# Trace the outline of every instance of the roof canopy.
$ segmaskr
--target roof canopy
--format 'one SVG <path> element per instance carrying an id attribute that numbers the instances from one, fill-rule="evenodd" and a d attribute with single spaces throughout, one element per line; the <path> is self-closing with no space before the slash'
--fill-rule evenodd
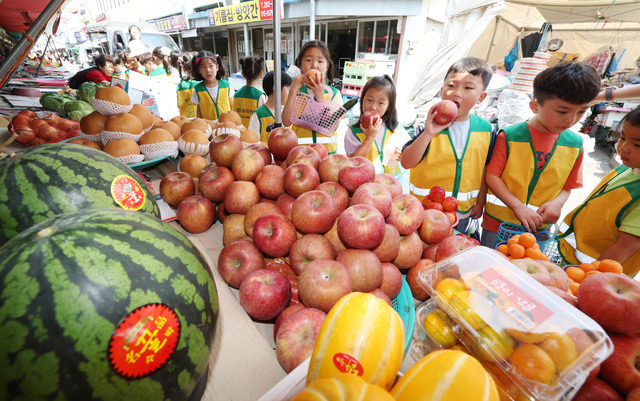
<path id="1" fill-rule="evenodd" d="M 40 14 L 48 4 L 50 0 L 2 0 L 0 3 L 0 27 L 1 27 L 8 31 L 22 33 L 26 32 L 33 22 L 37 19 Z"/>

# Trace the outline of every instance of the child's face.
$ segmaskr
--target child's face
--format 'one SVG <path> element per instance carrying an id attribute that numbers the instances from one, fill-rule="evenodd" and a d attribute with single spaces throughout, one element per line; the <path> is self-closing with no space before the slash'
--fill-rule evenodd
<path id="1" fill-rule="evenodd" d="M 630 168 L 640 168 L 640 127 L 632 125 L 628 122 L 626 122 L 623 127 L 622 132 L 617 144 L 617 151 L 621 159 L 623 165 Z"/>
<path id="2" fill-rule="evenodd" d="M 134 57 L 128 56 L 127 55 L 125 62 L 125 67 L 129 69 L 135 69 L 137 66 L 137 61 Z"/>
<path id="3" fill-rule="evenodd" d="M 316 69 L 325 75 L 328 67 L 328 61 L 325 57 L 321 49 L 317 47 L 309 47 L 305 52 L 301 60 L 301 64 L 300 68 L 303 74 L 307 72 L 311 69 Z"/>
<path id="4" fill-rule="evenodd" d="M 544 105 L 534 100 L 530 102 L 531 110 L 536 114 L 536 118 L 543 128 L 552 133 L 558 134 L 570 128 L 578 122 L 589 108 L 589 103 L 577 105 L 557 98 L 552 98 L 544 101 Z"/>
<path id="5" fill-rule="evenodd" d="M 373 88 L 369 88 L 366 93 L 364 97 L 361 99 L 362 103 L 362 107 L 363 111 L 374 110 L 381 116 L 384 116 L 387 110 L 389 105 L 389 101 L 388 96 L 385 91 L 379 89 Z"/>
<path id="6" fill-rule="evenodd" d="M 448 75 L 441 90 L 441 99 L 453 101 L 458 107 L 458 114 L 455 121 L 465 121 L 469 118 L 469 114 L 472 108 L 483 101 L 486 96 L 483 86 L 483 80 L 481 76 L 475 76 L 467 72 L 459 72 Z"/>
<path id="7" fill-rule="evenodd" d="M 201 75 L 205 81 L 213 81 L 216 79 L 216 75 L 218 71 L 218 66 L 214 59 L 206 58 L 201 60 L 198 66 L 198 70 Z"/>

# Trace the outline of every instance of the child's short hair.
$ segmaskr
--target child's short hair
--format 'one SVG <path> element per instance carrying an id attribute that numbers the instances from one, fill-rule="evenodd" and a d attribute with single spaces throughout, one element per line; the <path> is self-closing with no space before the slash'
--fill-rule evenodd
<path id="1" fill-rule="evenodd" d="M 242 76 L 249 81 L 253 81 L 259 78 L 264 68 L 264 58 L 255 56 L 250 56 L 239 59 L 239 64 L 240 62 Z"/>
<path id="2" fill-rule="evenodd" d="M 395 130 L 398 124 L 397 112 L 395 107 L 396 101 L 396 89 L 392 79 L 390 76 L 386 74 L 382 76 L 376 76 L 369 79 L 363 88 L 360 98 L 360 116 L 364 113 L 362 100 L 370 89 L 375 89 L 385 92 L 388 98 L 388 106 L 385 114 L 381 117 L 387 128 L 391 130 Z M 360 121 L 358 121 L 354 126 L 359 127 Z"/>
<path id="3" fill-rule="evenodd" d="M 263 90 L 267 96 L 271 96 L 274 92 L 275 85 L 274 84 L 275 79 L 274 72 L 270 70 L 264 77 L 262 82 Z M 281 72 L 281 88 L 287 87 L 291 86 L 293 81 L 291 77 L 283 70 Z"/>
<path id="4" fill-rule="evenodd" d="M 114 65 L 123 65 L 126 60 L 127 56 L 127 52 L 130 53 L 130 50 L 127 49 L 126 51 L 124 50 L 116 50 L 114 53 Z"/>
<path id="5" fill-rule="evenodd" d="M 155 60 L 151 52 L 145 52 L 139 56 L 139 63 L 144 66 L 146 64 L 150 62 L 151 62 L 156 65 Z"/>
<path id="6" fill-rule="evenodd" d="M 225 71 L 220 56 L 212 53 L 208 51 L 199 51 L 192 59 L 192 72 L 194 76 L 195 80 L 203 81 L 204 79 L 198 70 L 198 67 L 201 61 L 207 58 L 213 59 L 217 63 L 218 69 L 216 76 L 217 81 L 221 79 L 225 76 Z"/>
<path id="7" fill-rule="evenodd" d="M 317 40 L 312 40 L 305 43 L 301 48 L 295 61 L 295 65 L 301 69 L 302 59 L 306 51 L 310 48 L 315 47 L 319 48 L 322 52 L 327 61 L 327 69 L 326 76 L 329 80 L 333 80 L 333 63 L 331 59 L 329 50 L 327 46 L 324 42 Z"/>
<path id="8" fill-rule="evenodd" d="M 586 104 L 592 101 L 600 91 L 601 83 L 600 77 L 594 67 L 585 63 L 569 62 L 555 65 L 546 69 L 537 75 L 533 83 L 533 97 L 541 105 L 548 99 L 556 98 L 577 105 Z"/>
<path id="9" fill-rule="evenodd" d="M 449 68 L 445 76 L 445 80 L 448 78 L 450 74 L 466 72 L 474 76 L 479 76 L 483 82 L 483 91 L 485 91 L 488 86 L 493 74 L 493 71 L 486 61 L 475 57 L 465 57 L 453 63 Z"/>
<path id="10" fill-rule="evenodd" d="M 630 112 L 623 117 L 618 126 L 618 130 L 621 131 L 624 124 L 628 122 L 630 124 L 635 127 L 640 127 L 640 106 L 638 106 Z"/>

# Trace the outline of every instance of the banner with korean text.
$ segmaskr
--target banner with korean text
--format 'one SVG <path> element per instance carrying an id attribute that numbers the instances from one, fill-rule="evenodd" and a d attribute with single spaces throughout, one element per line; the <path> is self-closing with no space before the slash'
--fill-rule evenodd
<path id="1" fill-rule="evenodd" d="M 252 1 L 227 6 L 208 10 L 209 26 L 216 26 L 265 20 L 271 20 L 273 17 L 272 9 L 273 5 L 273 0 L 256 0 Z"/>

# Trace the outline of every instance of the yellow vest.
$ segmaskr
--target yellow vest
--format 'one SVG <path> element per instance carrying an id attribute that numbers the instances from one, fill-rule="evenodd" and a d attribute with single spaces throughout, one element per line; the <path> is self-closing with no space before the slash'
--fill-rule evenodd
<path id="1" fill-rule="evenodd" d="M 231 110 L 229 95 L 229 82 L 224 80 L 218 80 L 218 87 L 217 100 L 214 102 L 203 81 L 194 86 L 198 96 L 202 118 L 212 120 L 217 120 L 219 115 L 224 112 Z"/>
<path id="2" fill-rule="evenodd" d="M 239 114 L 242 120 L 242 124 L 247 128 L 248 128 L 252 113 L 257 109 L 260 98 L 264 93 L 256 88 L 248 86 L 244 86 L 237 91 L 234 95 L 234 111 Z"/>
<path id="3" fill-rule="evenodd" d="M 326 136 L 296 125 L 292 124 L 292 129 L 298 136 L 300 145 L 307 145 L 313 143 L 321 143 L 326 147 L 329 154 L 335 153 L 338 147 L 337 138 L 337 131 L 334 131 L 330 136 Z M 331 91 L 327 90 L 327 86 L 325 86 L 325 91 L 324 95 L 326 101 L 330 101 L 338 91 L 334 87 L 329 87 Z M 306 85 L 304 85 L 300 91 L 304 93 L 308 93 Z"/>
<path id="4" fill-rule="evenodd" d="M 191 101 L 192 95 L 195 89 L 195 87 L 200 81 L 188 80 L 190 81 L 183 81 L 177 85 L 177 90 L 178 106 L 180 111 L 180 115 L 189 118 L 193 118 L 197 117 L 197 104 Z"/>
<path id="5" fill-rule="evenodd" d="M 537 169 L 537 160 L 531 139 L 531 135 L 525 122 L 504 128 L 507 150 L 507 163 L 500 177 L 507 187 L 509 191 L 525 205 L 535 211 L 543 204 L 556 198 L 562 189 L 572 169 L 582 150 L 582 138 L 569 130 L 562 132 L 559 136 L 546 163 L 541 169 Z M 488 191 L 485 209 L 489 215 L 500 222 L 509 222 L 520 225 L 521 223 L 512 211 L 496 196 L 492 192 Z"/>
<path id="6" fill-rule="evenodd" d="M 455 197 L 459 201 L 458 213 L 466 213 L 474 206 L 482 183 L 482 177 L 492 138 L 492 127 L 490 123 L 482 118 L 472 114 L 470 124 L 469 135 L 461 158 L 458 158 L 447 128 L 435 136 L 430 142 L 425 156 L 415 167 L 410 170 L 410 193 L 422 200 L 433 186 L 441 186 L 445 189 L 446 195 Z"/>
<path id="7" fill-rule="evenodd" d="M 270 132 L 267 131 L 267 127 L 275 122 L 275 118 L 269 109 L 266 105 L 261 105 L 263 106 L 258 107 L 255 112 L 259 120 L 260 124 L 260 131 L 259 133 L 261 142 L 267 142 L 268 138 Z"/>
<path id="8" fill-rule="evenodd" d="M 385 127 L 385 131 L 382 140 L 382 151 L 378 146 L 376 141 L 370 148 L 366 158 L 372 162 L 376 168 L 376 172 L 382 172 L 393 175 L 399 171 L 399 167 L 393 168 L 383 165 L 383 160 L 384 156 L 383 152 L 391 136 L 395 134 L 395 132 L 388 129 L 388 127 Z M 359 127 L 351 127 L 352 132 L 361 143 L 366 139 L 366 136 Z"/>
<path id="9" fill-rule="evenodd" d="M 610 247 L 617 241 L 619 230 L 624 214 L 631 205 L 640 199 L 640 180 L 632 182 L 610 189 L 604 188 L 612 179 L 628 169 L 624 166 L 619 166 L 606 175 L 583 203 L 566 216 L 564 220 L 560 225 L 558 237 L 560 252 L 565 263 L 572 264 L 589 263 L 599 258 L 603 251 Z M 640 251 L 636 251 L 623 265 L 624 273 L 630 276 L 636 275 L 640 270 Z"/>

